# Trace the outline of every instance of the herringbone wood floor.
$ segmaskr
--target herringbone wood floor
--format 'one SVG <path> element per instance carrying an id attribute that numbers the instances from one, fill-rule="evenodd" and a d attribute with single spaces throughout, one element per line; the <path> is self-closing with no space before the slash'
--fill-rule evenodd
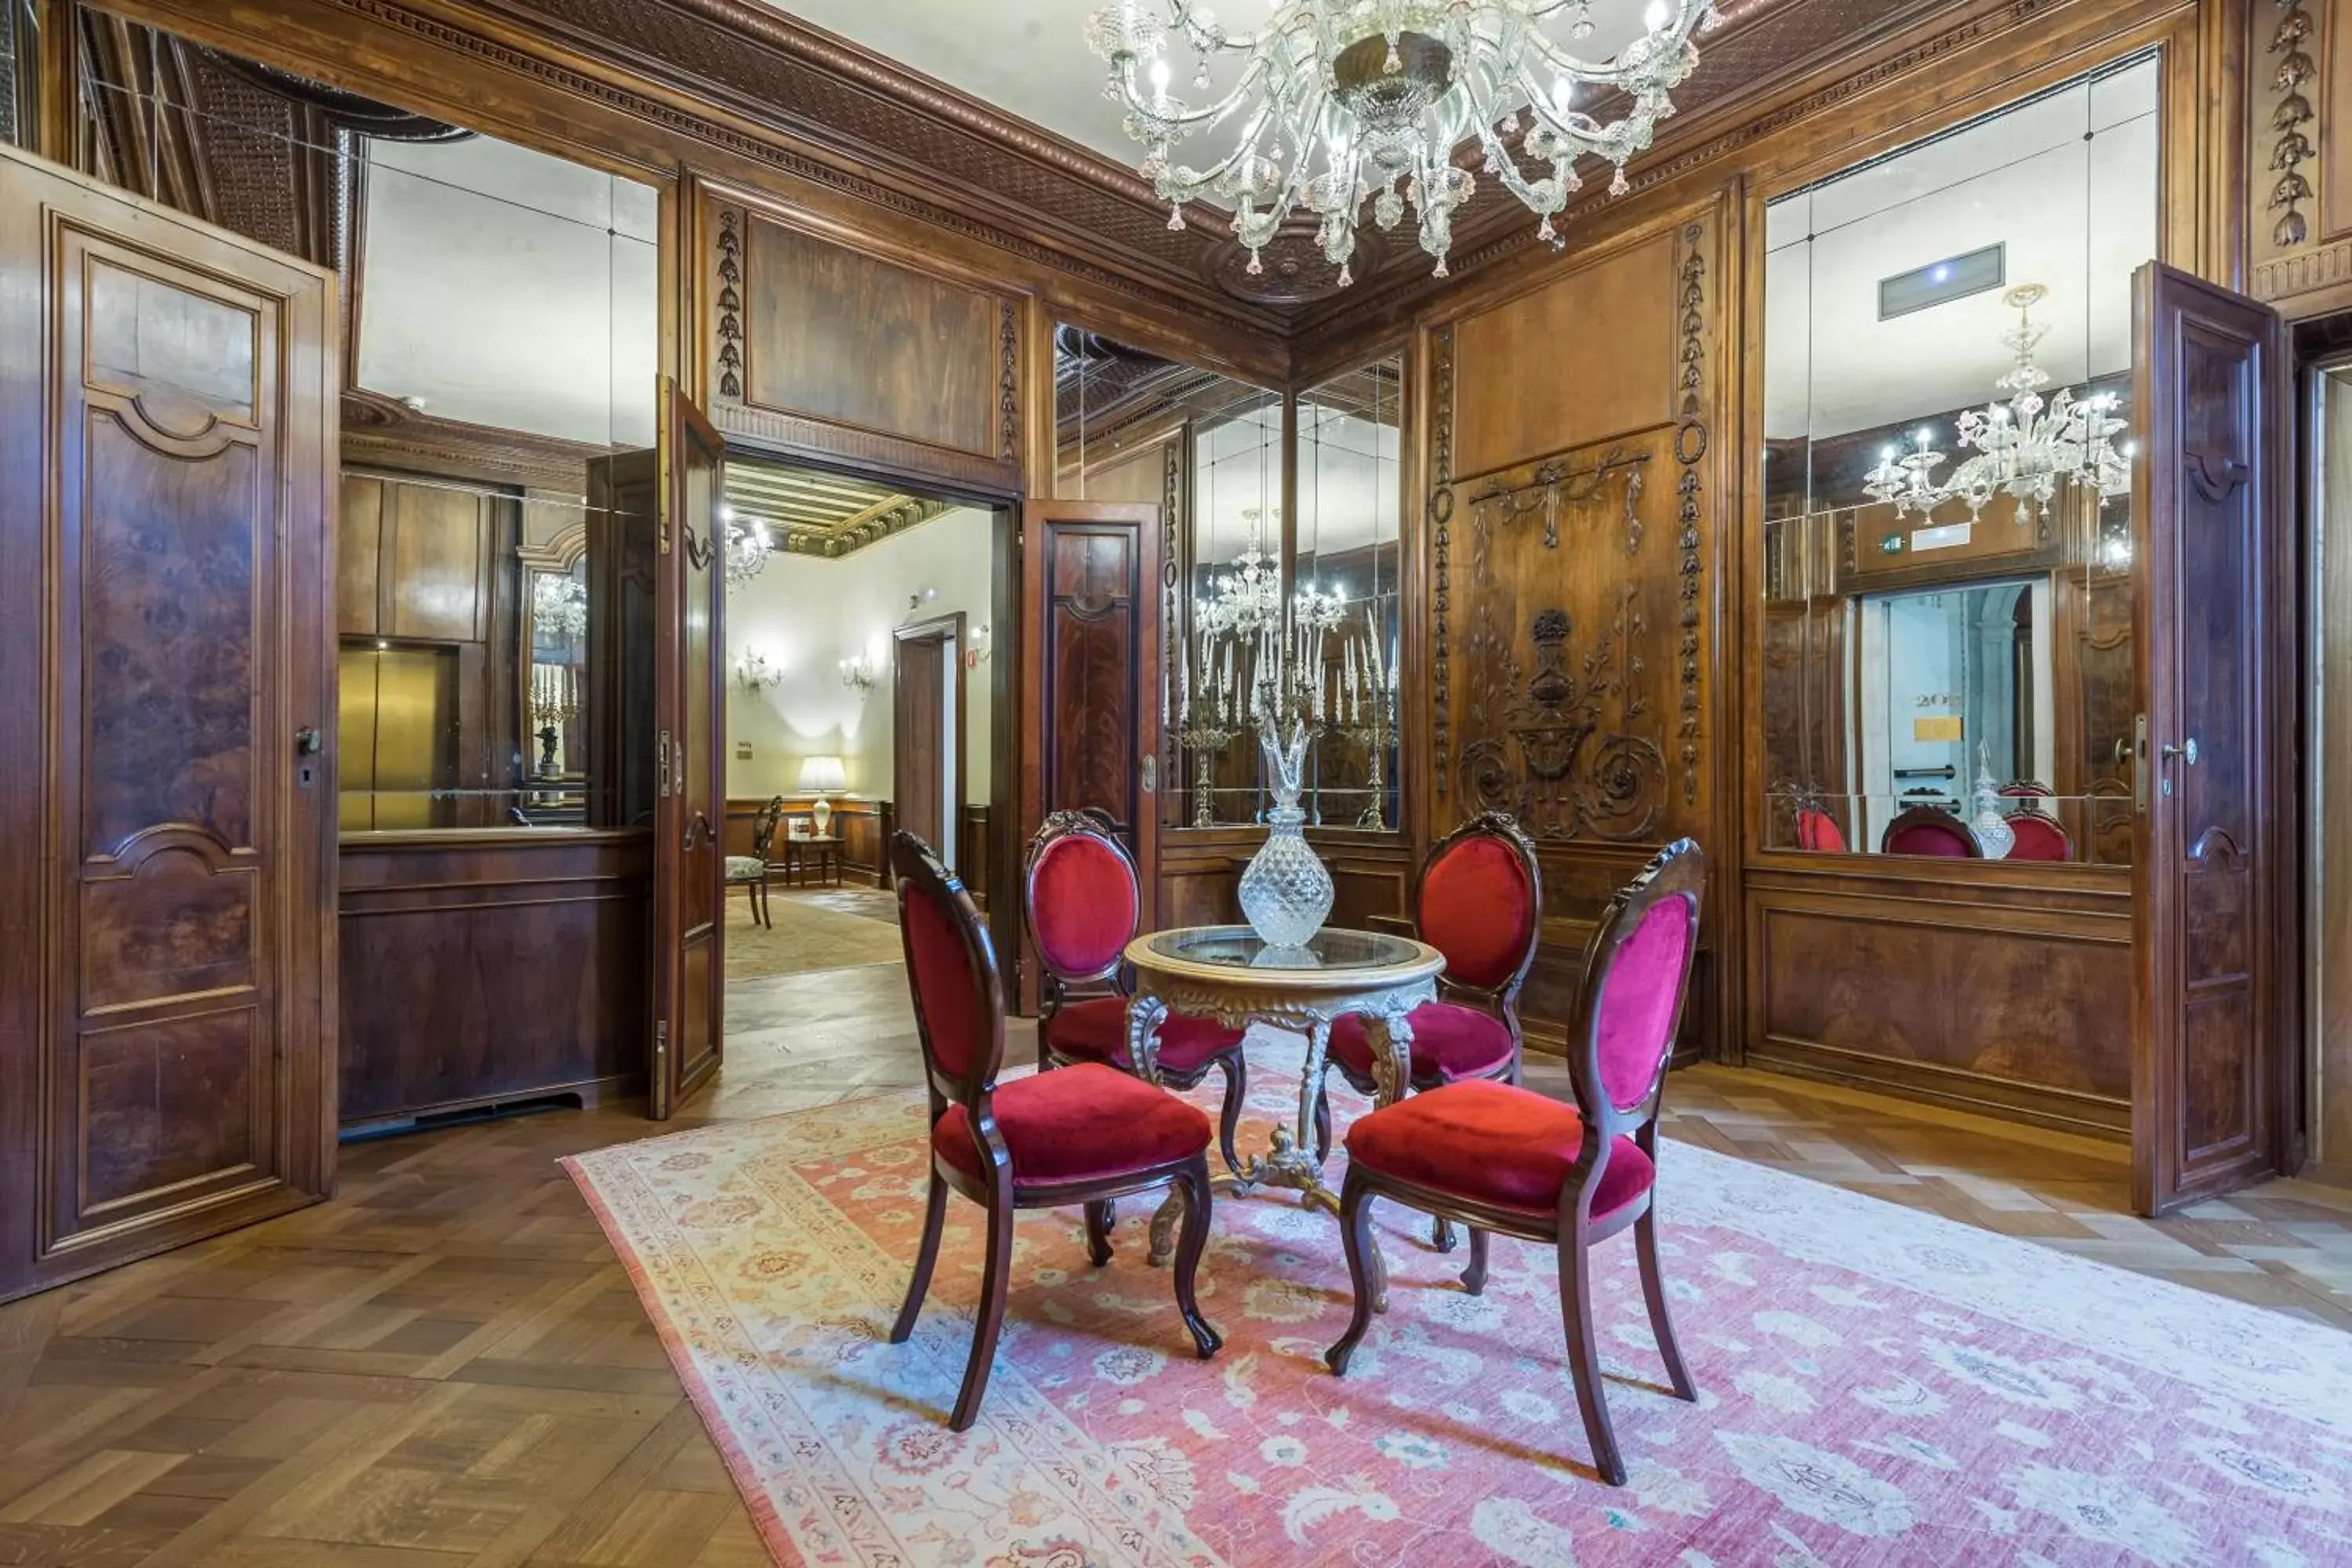
<path id="1" fill-rule="evenodd" d="M 332 1203 L 0 1310 L 0 1563 L 29 1568 L 483 1568 L 489 1564 L 749 1568 L 765 1555 L 621 1269 L 555 1157 L 652 1131 L 627 1109 L 558 1113 L 347 1147 Z M 2352 1329 L 2352 1194 L 2293 1182 L 2157 1224 L 2126 1214 L 2122 1151 L 1729 1068 L 1683 1072 L 1670 1087 L 1672 1135 L 1996 1229 Z M 753 981 L 733 993 L 724 1080 L 671 1124 L 759 1116 L 917 1084 L 917 1056 L 901 972 L 884 966 Z M 1557 1067 L 1530 1077 L 1557 1089 Z"/>

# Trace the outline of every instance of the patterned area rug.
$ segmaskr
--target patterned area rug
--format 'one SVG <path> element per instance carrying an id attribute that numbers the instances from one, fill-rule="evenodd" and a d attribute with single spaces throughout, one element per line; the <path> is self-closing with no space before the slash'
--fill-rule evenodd
<path id="1" fill-rule="evenodd" d="M 1219 1198 L 1200 1294 L 1226 1346 L 1212 1363 L 1192 1357 L 1162 1271 L 1144 1263 L 1142 1213 L 1121 1216 L 1111 1266 L 1088 1268 L 1075 1210 L 1023 1215 L 1005 1332 L 979 1425 L 961 1436 L 946 1430 L 978 1296 L 980 1211 L 954 1199 L 938 1279 L 913 1342 L 886 1342 L 918 1235 L 925 1178 L 920 1097 L 905 1095 L 668 1135 L 565 1162 L 598 1213 L 779 1563 L 1079 1568 L 1083 1565 L 1614 1563 L 2321 1564 L 2352 1563 L 2352 1336 L 1678 1144 L 1664 1151 L 1662 1240 L 1675 1312 L 1702 1401 L 1687 1405 L 1664 1392 L 1627 1241 L 1606 1244 L 1596 1310 L 1628 1486 L 1609 1489 L 1593 1477 L 1562 1354 L 1555 1268 L 1547 1250 L 1497 1240 L 1486 1296 L 1469 1298 L 1409 1214 L 1389 1208 L 1378 1224 L 1396 1286 L 1343 1380 L 1319 1361 L 1349 1313 L 1336 1221 L 1285 1194 Z M 1287 1093 L 1276 1043 L 1254 1078 L 1252 1149 Z M 1342 1121 L 1364 1108 L 1334 1079 Z"/>
<path id="2" fill-rule="evenodd" d="M 743 979 L 901 962 L 903 955 L 898 925 L 827 906 L 840 896 L 820 892 L 797 895 L 771 889 L 772 929 L 759 925 L 750 915 L 741 889 L 730 889 L 726 908 L 725 969 L 730 979 Z"/>

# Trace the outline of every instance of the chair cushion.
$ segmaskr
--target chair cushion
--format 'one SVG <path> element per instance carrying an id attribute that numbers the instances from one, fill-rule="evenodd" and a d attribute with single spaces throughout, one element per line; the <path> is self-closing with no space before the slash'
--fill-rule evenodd
<path id="1" fill-rule="evenodd" d="M 1031 868 L 1027 894 L 1029 918 L 1040 958 L 1058 977 L 1091 981 L 1116 964 L 1135 932 L 1139 910 L 1135 872 L 1119 847 L 1087 833 L 1073 832 L 1048 843 Z"/>
<path id="2" fill-rule="evenodd" d="M 1445 955 L 1448 978 L 1462 985 L 1491 990 L 1508 982 L 1525 958 L 1539 916 L 1527 869 L 1515 847 L 1499 838 L 1481 834 L 1456 841 L 1426 868 L 1415 905 L 1418 935 Z"/>
<path id="3" fill-rule="evenodd" d="M 1114 995 L 1077 998 L 1064 1004 L 1041 1026 L 1048 1044 L 1056 1055 L 1082 1061 L 1100 1062 L 1123 1070 L 1132 1070 L 1126 1042 L 1126 999 Z M 1159 1028 L 1159 1059 L 1163 1068 L 1189 1077 L 1215 1056 L 1238 1045 L 1245 1033 L 1197 1016 L 1171 1013 L 1163 1019 Z"/>
<path id="4" fill-rule="evenodd" d="M 2064 827 L 2053 818 L 2037 813 L 2020 811 L 2007 818 L 2014 839 L 2007 858 L 2014 860 L 2054 861 L 2063 862 L 2071 859 L 2071 843 Z"/>
<path id="5" fill-rule="evenodd" d="M 1423 1092 L 1360 1118 L 1349 1129 L 1345 1141 L 1349 1161 L 1366 1168 L 1460 1197 L 1528 1212 L 1552 1211 L 1579 1153 L 1583 1131 L 1578 1110 L 1533 1091 L 1489 1080 L 1469 1080 Z M 1653 1163 L 1629 1137 L 1619 1137 L 1612 1148 L 1590 1211 L 1596 1220 L 1616 1212 L 1648 1192 L 1655 1175 Z"/>
<path id="6" fill-rule="evenodd" d="M 766 868 L 764 860 L 755 856 L 727 856 L 725 859 L 725 876 L 730 879 L 758 879 L 764 872 Z"/>
<path id="7" fill-rule="evenodd" d="M 1407 1016 L 1413 1034 L 1411 1076 L 1417 1080 L 1483 1076 L 1503 1066 L 1511 1057 L 1514 1043 L 1508 1027 L 1488 1013 L 1464 1005 L 1441 1001 L 1423 1004 Z M 1372 1079 L 1372 1048 L 1361 1016 L 1349 1015 L 1333 1024 L 1328 1055 L 1359 1079 Z"/>
<path id="8" fill-rule="evenodd" d="M 1201 1152 L 1208 1144 L 1212 1127 L 1206 1115 L 1190 1103 L 1115 1068 L 1089 1062 L 997 1085 L 992 1097 L 995 1121 L 1008 1149 L 1015 1184 L 1046 1184 L 1111 1178 Z M 932 1146 L 950 1165 L 977 1180 L 981 1175 L 980 1159 L 962 1105 L 950 1106 L 933 1129 Z"/>

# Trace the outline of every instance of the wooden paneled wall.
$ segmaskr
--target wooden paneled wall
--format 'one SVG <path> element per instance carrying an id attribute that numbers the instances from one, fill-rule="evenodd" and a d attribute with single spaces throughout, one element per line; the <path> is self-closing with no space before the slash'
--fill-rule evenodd
<path id="1" fill-rule="evenodd" d="M 347 1127 L 565 1094 L 585 1100 L 644 1091 L 649 1013 L 646 931 L 651 841 L 642 830 L 378 834 L 346 840 L 341 848 L 341 1121 Z"/>
<path id="2" fill-rule="evenodd" d="M 840 856 L 844 880 L 880 888 L 887 885 L 888 842 L 894 828 L 891 802 L 835 798 L 831 801 L 833 831 L 844 839 Z M 754 820 L 765 803 L 765 797 L 733 797 L 727 800 L 722 837 L 723 853 L 740 856 L 751 854 Z M 787 818 L 806 815 L 814 798 L 802 794 L 782 796 Z M 781 845 L 773 853 L 773 864 L 782 863 Z"/>

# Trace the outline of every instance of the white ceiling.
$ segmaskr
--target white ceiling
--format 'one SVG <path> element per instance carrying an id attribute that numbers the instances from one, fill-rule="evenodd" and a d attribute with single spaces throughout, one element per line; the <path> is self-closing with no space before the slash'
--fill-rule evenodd
<path id="1" fill-rule="evenodd" d="M 1083 42 L 1085 20 L 1104 0 L 770 0 L 780 9 L 1132 168 L 1144 151 L 1126 134 L 1118 106 L 1102 97 L 1108 68 Z M 1593 35 L 1571 46 L 1588 57 L 1606 58 L 1640 33 L 1644 0 L 1592 0 Z M 1192 88 L 1193 58 L 1181 47 L 1172 52 L 1173 92 L 1181 99 L 1207 102 L 1238 73 L 1229 66 L 1213 69 L 1211 89 L 1205 93 Z M 1265 0 L 1231 0 L 1219 9 L 1223 21 L 1238 33 L 1268 13 Z M 1230 121 L 1223 131 L 1204 132 L 1189 145 L 1203 150 L 1179 160 L 1197 163 L 1234 129 Z M 1565 45 L 1572 43 L 1565 18 L 1546 28 Z M 1140 12 L 1165 16 L 1159 0 L 1134 0 Z"/>
<path id="2" fill-rule="evenodd" d="M 395 397 L 419 399 L 425 413 L 469 423 L 599 444 L 650 446 L 658 353 L 657 194 L 655 189 L 486 137 L 435 143 L 370 141 L 357 377 L 360 386 Z"/>
<path id="3" fill-rule="evenodd" d="M 2011 360 L 1998 335 L 2016 320 L 1998 289 L 1880 322 L 1878 280 L 1998 243 L 2007 246 L 2007 285 L 2042 282 L 2051 292 L 2034 316 L 2053 326 L 2037 356 L 2058 387 L 2127 368 L 2130 359 L 2130 276 L 2155 253 L 2158 185 L 2156 63 L 2151 59 L 2047 96 L 1770 205 L 1767 213 L 1766 435 L 1825 437 L 1991 401 Z"/>

